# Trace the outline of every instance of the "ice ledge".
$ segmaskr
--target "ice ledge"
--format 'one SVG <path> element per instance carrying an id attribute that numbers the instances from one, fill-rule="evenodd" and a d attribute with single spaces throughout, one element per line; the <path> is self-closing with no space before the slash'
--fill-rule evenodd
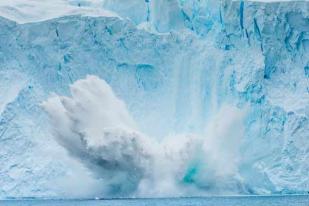
<path id="1" fill-rule="evenodd" d="M 51 1 L 43 0 L 44 1 L 36 0 L 13 0 L 11 1 L 0 1 L 0 16 L 16 22 L 21 24 L 25 23 L 36 22 L 52 19 L 64 16 L 78 15 L 91 16 L 119 17 L 116 13 L 106 10 L 100 5 L 100 1 L 94 0 L 88 0 L 84 1 L 76 0 L 55 0 Z"/>

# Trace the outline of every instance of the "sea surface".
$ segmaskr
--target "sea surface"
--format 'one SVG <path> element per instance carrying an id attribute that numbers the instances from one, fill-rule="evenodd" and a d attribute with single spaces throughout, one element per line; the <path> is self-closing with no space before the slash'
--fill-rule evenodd
<path id="1" fill-rule="evenodd" d="M 40 206 L 38 205 L 47 206 L 309 206 L 309 195 L 294 195 L 292 196 L 263 196 L 229 197 L 218 197 L 184 198 L 166 198 L 132 199 L 111 199 L 93 200 L 89 199 L 85 200 L 18 200 L 6 200 L 0 201 L 0 206 Z"/>

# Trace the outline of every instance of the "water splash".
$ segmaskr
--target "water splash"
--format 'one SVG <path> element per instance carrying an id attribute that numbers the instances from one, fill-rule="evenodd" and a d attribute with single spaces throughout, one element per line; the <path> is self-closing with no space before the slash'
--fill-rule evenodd
<path id="1" fill-rule="evenodd" d="M 243 122 L 246 112 L 235 107 L 226 105 L 221 107 L 208 121 L 202 134 L 177 134 L 177 131 L 161 140 L 151 138 L 139 131 L 138 127 L 123 102 L 114 94 L 110 86 L 104 81 L 95 76 L 87 76 L 87 78 L 76 82 L 70 87 L 71 96 L 67 97 L 54 94 L 42 104 L 50 117 L 53 133 L 57 141 L 76 159 L 83 163 L 93 174 L 94 178 L 104 182 L 99 190 L 105 195 L 114 196 L 153 196 L 184 195 L 201 193 L 217 193 L 231 191 L 239 192 L 241 181 L 238 172 L 238 168 L 240 161 L 239 149 L 244 133 L 244 126 Z"/>

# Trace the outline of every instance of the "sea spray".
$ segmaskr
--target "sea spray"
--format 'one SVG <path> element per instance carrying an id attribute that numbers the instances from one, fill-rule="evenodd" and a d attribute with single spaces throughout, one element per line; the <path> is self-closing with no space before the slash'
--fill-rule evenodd
<path id="1" fill-rule="evenodd" d="M 95 76 L 87 76 L 87 78 L 76 82 L 70 86 L 71 97 L 58 96 L 54 94 L 46 101 L 41 104 L 49 115 L 54 135 L 57 141 L 75 158 L 84 164 L 93 174 L 95 178 L 102 180 L 103 184 L 101 189 L 105 194 L 116 196 L 136 195 L 149 196 L 183 195 L 199 191 L 202 193 L 206 191 L 216 193 L 220 191 L 231 190 L 231 186 L 237 188 L 240 183 L 238 175 L 239 155 L 239 149 L 244 133 L 243 119 L 247 111 L 225 105 L 205 124 L 205 132 L 201 134 L 179 134 L 169 135 L 161 141 L 141 133 L 126 107 L 125 103 L 116 96 L 109 85 L 104 81 Z"/>

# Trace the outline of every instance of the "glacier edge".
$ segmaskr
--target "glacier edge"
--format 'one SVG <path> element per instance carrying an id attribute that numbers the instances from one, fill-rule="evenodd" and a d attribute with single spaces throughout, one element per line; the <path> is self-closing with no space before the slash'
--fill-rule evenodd
<path id="1" fill-rule="evenodd" d="M 308 2 L 279 2 L 266 4 L 259 2 L 235 1 L 223 1 L 219 3 L 212 1 L 186 1 L 174 11 L 170 25 L 162 24 L 160 18 L 153 15 L 150 32 L 135 28 L 147 18 L 135 16 L 135 20 L 115 17 L 92 17 L 70 16 L 35 23 L 19 24 L 0 18 L 1 29 L 0 34 L 0 71 L 4 78 L 8 77 L 9 81 L 1 81 L 2 92 L 0 102 L 4 99 L 0 119 L 0 161 L 6 165 L 0 168 L 0 183 L 5 186 L 0 188 L 0 197 L 17 196 L 54 196 L 69 195 L 49 185 L 60 176 L 72 176 L 72 170 L 64 170 L 66 164 L 73 164 L 61 147 L 54 141 L 49 129 L 47 116 L 39 105 L 52 91 L 62 95 L 69 95 L 69 85 L 89 74 L 95 74 L 109 83 L 117 95 L 123 99 L 141 131 L 152 137 L 160 139 L 174 132 L 200 134 L 204 130 L 205 124 L 225 104 L 236 105 L 240 107 L 249 104 L 251 109 L 245 123 L 245 137 L 239 150 L 244 154 L 239 169 L 245 191 L 250 194 L 285 193 L 305 193 L 309 190 L 308 167 L 309 155 L 308 133 L 309 89 L 308 73 L 309 63 L 309 43 Z M 60 151 L 65 160 L 55 160 L 49 155 L 54 155 Z M 15 92 L 5 88 L 15 88 L 17 79 L 19 86 Z M 93 182 L 91 175 L 83 173 L 83 176 Z M 202 10 L 209 5 L 216 9 Z M 198 181 L 190 174 L 190 181 Z"/>

